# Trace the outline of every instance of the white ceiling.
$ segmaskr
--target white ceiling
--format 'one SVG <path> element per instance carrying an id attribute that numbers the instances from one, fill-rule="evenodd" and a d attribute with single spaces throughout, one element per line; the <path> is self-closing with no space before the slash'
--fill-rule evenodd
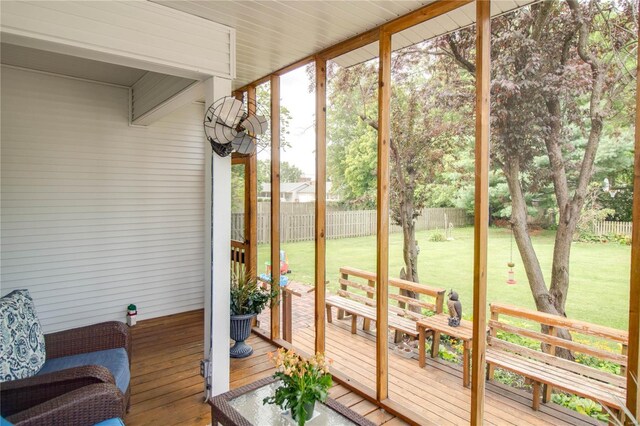
<path id="1" fill-rule="evenodd" d="M 5 43 L 0 43 L 0 62 L 4 64 L 70 76 L 125 86 L 131 86 L 147 71 L 92 60 L 14 45 Z"/>
<path id="2" fill-rule="evenodd" d="M 158 3 L 232 27 L 236 29 L 236 67 L 237 77 L 234 83 L 234 89 L 265 76 L 285 66 L 412 11 L 432 2 L 433 0 L 393 0 L 380 1 L 368 0 L 346 1 L 293 1 L 289 0 L 257 1 L 244 0 L 230 1 L 153 0 Z"/>
<path id="3" fill-rule="evenodd" d="M 234 88 L 240 87 L 331 46 L 433 2 L 433 0 L 336 0 L 330 1 L 306 0 L 238 0 L 234 1 L 152 0 L 156 2 L 236 29 L 236 61 L 237 77 L 234 83 Z M 393 48 L 398 49 L 475 23 L 475 2 L 461 8 L 394 35 Z M 379 46 L 375 43 L 344 55 L 336 60 L 343 66 L 351 65 L 376 57 Z M 492 0 L 492 16 L 505 13 L 516 8 L 540 0 Z"/>
<path id="4" fill-rule="evenodd" d="M 446 14 L 442 15 L 420 24 L 395 34 L 392 37 L 392 49 L 396 50 L 472 25 L 475 23 L 475 3 L 470 3 Z M 334 59 L 340 66 L 346 67 L 378 57 L 378 43 L 376 42 L 352 51 Z M 534 2 L 536 0 L 495 0 L 491 2 L 491 16 L 497 16 Z"/>
<path id="5" fill-rule="evenodd" d="M 237 77 L 233 84 L 234 88 L 238 88 L 333 45 L 429 4 L 434 0 L 336 0 L 330 1 L 306 0 L 216 0 L 208 1 L 186 0 L 151 0 L 175 9 L 235 28 L 236 32 L 236 61 Z M 146 71 L 91 60 L 2 43 L 0 49 L 1 63 L 126 86 L 132 86 Z M 472 24 L 475 20 L 475 2 L 394 35 L 392 41 L 395 50 Z M 348 66 L 377 57 L 378 44 L 374 43 L 333 59 L 343 66 Z M 537 0 L 492 0 L 492 15 L 498 15 Z"/>

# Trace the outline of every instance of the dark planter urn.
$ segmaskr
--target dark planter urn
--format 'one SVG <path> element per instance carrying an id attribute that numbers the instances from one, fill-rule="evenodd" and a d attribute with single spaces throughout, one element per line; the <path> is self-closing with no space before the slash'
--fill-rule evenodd
<path id="1" fill-rule="evenodd" d="M 257 314 L 247 314 L 245 315 L 230 315 L 230 338 L 234 340 L 235 342 L 234 346 L 230 348 L 230 356 L 233 358 L 244 358 L 249 356 L 253 353 L 253 349 L 244 342 L 250 336 L 252 320 Z"/>

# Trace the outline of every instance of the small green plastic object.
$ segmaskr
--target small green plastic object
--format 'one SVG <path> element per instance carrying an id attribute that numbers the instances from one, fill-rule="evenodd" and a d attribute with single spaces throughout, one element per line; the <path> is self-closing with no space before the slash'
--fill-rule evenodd
<path id="1" fill-rule="evenodd" d="M 136 305 L 132 304 L 130 304 L 129 306 L 128 304 L 127 310 L 130 311 L 137 311 L 137 309 Z"/>

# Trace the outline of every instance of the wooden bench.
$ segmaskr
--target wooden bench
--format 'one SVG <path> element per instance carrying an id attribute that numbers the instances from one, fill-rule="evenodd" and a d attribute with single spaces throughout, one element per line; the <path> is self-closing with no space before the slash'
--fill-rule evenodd
<path id="1" fill-rule="evenodd" d="M 626 392 L 626 380 L 624 376 L 627 363 L 626 351 L 628 342 L 628 332 L 527 309 L 492 302 L 490 309 L 491 313 L 487 343 L 486 359 L 488 367 L 486 379 L 493 379 L 495 366 L 524 376 L 533 382 L 533 409 L 538 410 L 540 403 L 542 385 L 542 401 L 546 402 L 550 401 L 552 388 L 594 400 L 608 407 L 613 411 L 618 411 L 625 404 Z M 556 356 L 557 348 L 564 348 L 576 353 L 580 353 L 618 364 L 621 368 L 621 376 L 607 372 Z M 568 330 L 573 336 L 577 334 L 615 343 L 621 347 L 620 353 L 611 352 L 597 347 L 595 343 L 571 341 L 557 337 L 558 328 Z M 506 341 L 498 336 L 499 331 L 534 340 L 546 345 L 544 352 Z M 546 332 L 537 331 L 510 324 L 504 321 L 504 317 L 530 321 L 546 327 Z"/>
<path id="2" fill-rule="evenodd" d="M 356 334 L 358 317 L 363 318 L 363 329 L 368 332 L 371 322 L 376 320 L 376 274 L 350 267 L 341 267 L 340 272 L 341 276 L 339 280 L 340 288 L 337 294 L 326 298 L 327 322 L 332 323 L 332 308 L 338 308 L 338 319 L 344 318 L 345 314 L 351 315 L 351 333 Z M 424 310 L 436 313 L 442 313 L 445 293 L 445 288 L 438 288 L 399 279 L 389 279 L 389 299 L 398 302 L 398 306 L 389 303 L 389 328 L 401 333 L 417 338 L 416 321 L 426 317 Z M 415 299 L 398 294 L 400 289 L 409 290 L 416 293 L 420 299 Z M 420 312 L 411 311 L 412 307 L 418 308 Z M 432 302 L 424 300 L 425 297 L 432 298 Z"/>

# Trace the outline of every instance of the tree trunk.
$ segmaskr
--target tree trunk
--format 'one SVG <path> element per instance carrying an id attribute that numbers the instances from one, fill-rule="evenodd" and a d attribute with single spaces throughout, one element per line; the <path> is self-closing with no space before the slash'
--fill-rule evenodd
<path id="1" fill-rule="evenodd" d="M 413 201 L 414 188 L 410 185 L 406 185 L 403 181 L 399 204 L 399 214 L 403 235 L 403 258 L 405 266 L 400 270 L 400 278 L 406 280 L 414 282 L 419 282 L 418 273 L 418 248 L 415 236 L 415 224 L 413 219 L 415 209 Z M 400 294 L 407 297 L 418 299 L 419 295 L 412 291 L 400 289 Z M 421 308 L 411 305 L 408 309 L 413 312 L 420 312 Z M 398 180 L 403 179 L 404 174 L 398 172 Z M 400 302 L 398 306 L 406 308 L 406 304 Z M 398 163 L 400 159 L 396 159 Z"/>
<path id="2" fill-rule="evenodd" d="M 396 187 L 400 188 L 399 201 L 399 224 L 401 225 L 403 233 L 403 258 L 405 265 L 400 272 L 400 278 L 406 280 L 418 283 L 418 269 L 417 265 L 419 250 L 415 236 L 415 225 L 414 221 L 415 205 L 414 200 L 416 184 L 415 173 L 403 169 L 402 159 L 398 151 L 395 139 L 390 138 L 390 156 L 394 166 L 396 183 Z M 361 114 L 360 119 L 374 129 L 378 131 L 378 123 Z M 404 296 L 419 299 L 419 295 L 411 291 L 400 289 L 400 294 Z M 412 306 L 409 309 L 414 312 L 420 312 L 421 308 Z M 401 308 L 406 308 L 406 304 L 402 302 L 398 302 Z"/>
<path id="3" fill-rule="evenodd" d="M 556 315 L 565 316 L 564 305 L 556 306 L 556 302 L 562 299 L 548 290 L 544 280 L 542 270 L 527 230 L 527 207 L 519 177 L 519 165 L 517 157 L 513 156 L 510 160 L 505 163 L 503 169 L 508 185 L 512 201 L 512 213 L 511 218 L 512 230 L 527 276 L 530 288 L 538 311 Z M 571 352 L 562 348 L 556 348 L 556 354 L 567 359 L 573 359 Z M 562 329 L 557 329 L 557 336 L 567 340 L 572 340 L 569 331 Z M 567 265 L 569 253 L 567 250 L 562 256 L 566 255 Z M 568 267 L 566 267 L 567 277 L 566 285 L 568 286 Z M 554 248 L 554 269 L 555 267 L 555 254 L 556 250 Z M 547 332 L 547 328 L 543 326 L 543 332 Z M 556 237 L 556 248 L 558 245 L 558 237 Z M 560 229 L 557 235 L 561 234 Z M 569 239 L 569 249 L 571 241 Z"/>

